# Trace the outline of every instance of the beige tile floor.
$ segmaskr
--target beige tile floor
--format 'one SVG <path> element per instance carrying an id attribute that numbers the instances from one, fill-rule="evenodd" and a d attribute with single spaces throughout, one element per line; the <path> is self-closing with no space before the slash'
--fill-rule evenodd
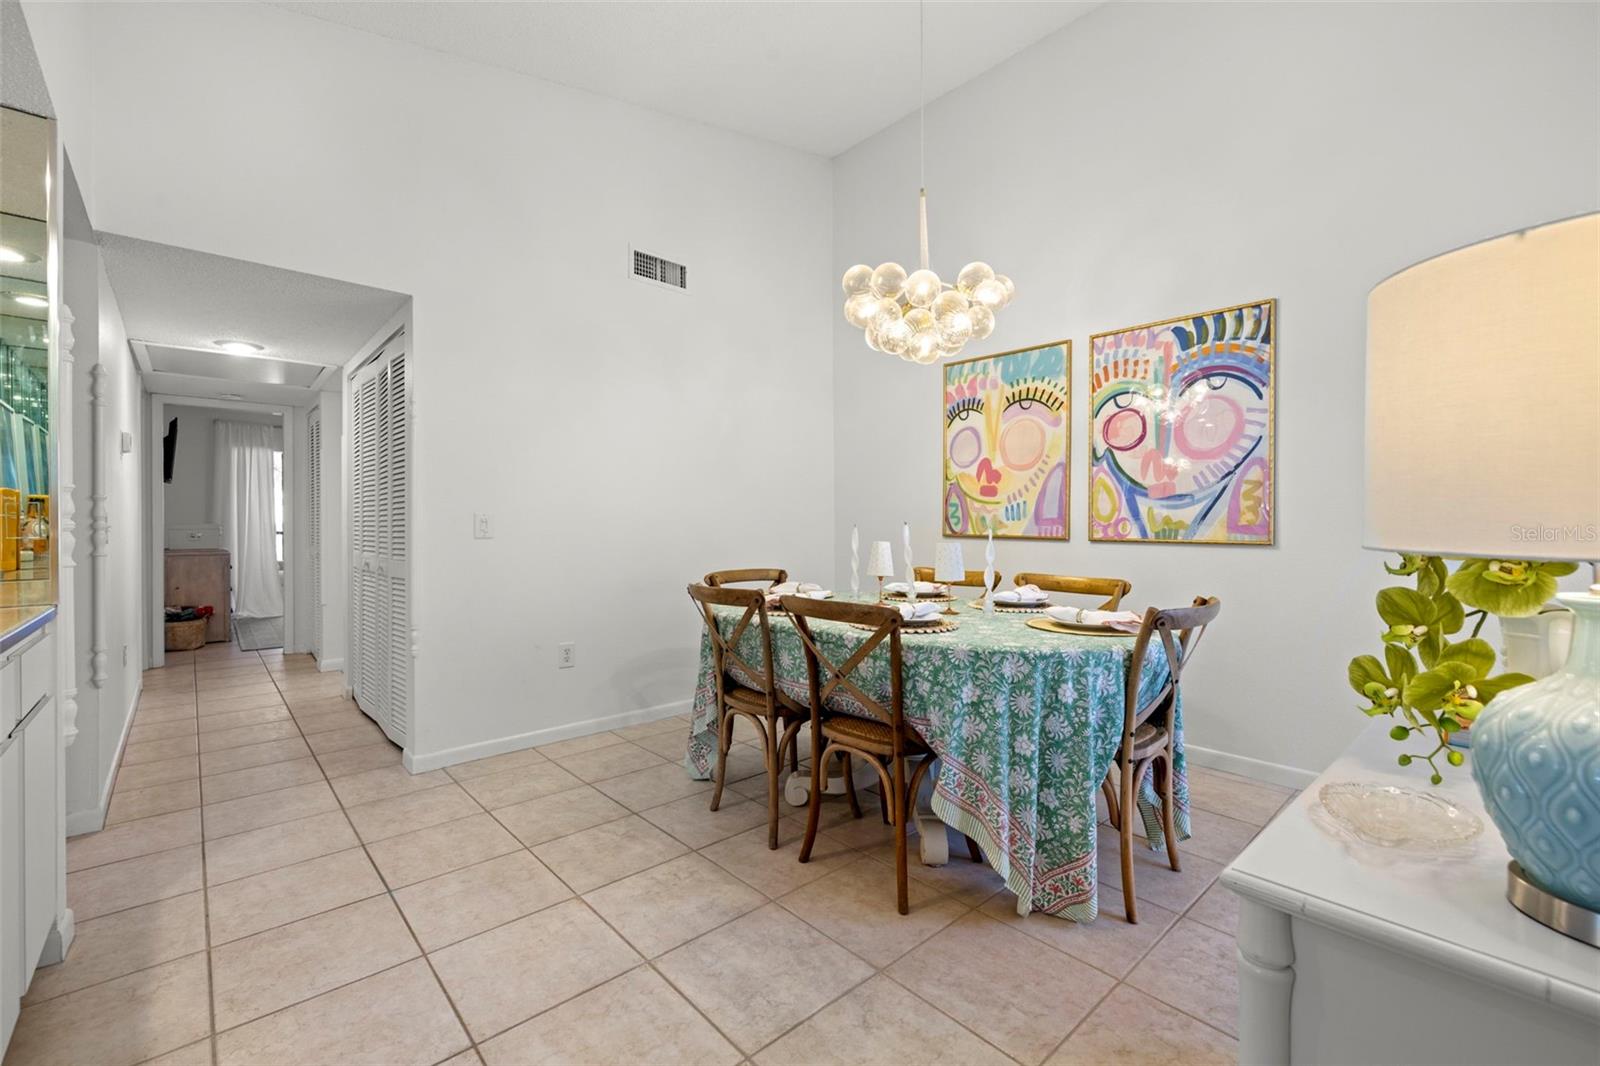
<path id="1" fill-rule="evenodd" d="M 414 776 L 400 768 L 399 754 L 341 693 L 342 677 L 317 673 L 309 658 L 212 646 L 148 673 L 104 831 L 68 842 L 68 895 L 80 924 L 69 960 L 37 973 L 4 1064 L 474 1063 L 991 1063 L 1230 1062 L 1235 1059 L 1234 898 L 1214 878 L 1288 798 L 1289 791 L 1198 768 L 1192 774 L 1196 834 L 1176 875 L 1153 855 L 1139 855 L 1140 924 L 1124 921 L 1113 845 L 1103 840 L 1102 919 L 1088 926 L 1014 912 L 1014 899 L 987 867 L 960 860 L 938 869 L 914 865 L 910 915 L 895 914 L 891 841 L 876 816 L 857 822 L 831 800 L 812 863 L 798 865 L 799 811 L 785 817 L 780 851 L 765 848 L 764 783 L 750 735 L 735 750 L 722 811 L 708 812 L 708 785 L 689 781 L 679 765 L 687 721 L 669 719 Z"/>

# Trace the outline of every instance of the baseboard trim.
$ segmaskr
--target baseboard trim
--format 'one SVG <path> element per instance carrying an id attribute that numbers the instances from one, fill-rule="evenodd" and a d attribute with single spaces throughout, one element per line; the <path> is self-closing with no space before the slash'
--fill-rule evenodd
<path id="1" fill-rule="evenodd" d="M 609 716 L 581 721 L 430 753 L 419 754 L 406 749 L 402 763 L 410 773 L 421 773 L 461 763 L 618 728 L 655 721 L 686 712 L 692 703 L 686 699 Z"/>
<path id="2" fill-rule="evenodd" d="M 123 727 L 110 766 L 111 770 L 102 784 L 97 804 L 94 808 L 68 813 L 65 820 L 65 833 L 70 837 L 103 830 L 115 779 L 120 767 L 127 739 L 134 720 L 142 693 L 142 681 L 135 686 L 131 702 L 126 711 Z"/>
<path id="3" fill-rule="evenodd" d="M 1185 746 L 1185 756 L 1196 765 L 1295 789 L 1304 789 L 1319 776 L 1316 772 L 1189 744 Z"/>
<path id="4" fill-rule="evenodd" d="M 333 658 L 324 660 L 322 659 L 317 660 L 319 672 L 339 672 L 344 670 L 345 664 L 345 658 Z"/>

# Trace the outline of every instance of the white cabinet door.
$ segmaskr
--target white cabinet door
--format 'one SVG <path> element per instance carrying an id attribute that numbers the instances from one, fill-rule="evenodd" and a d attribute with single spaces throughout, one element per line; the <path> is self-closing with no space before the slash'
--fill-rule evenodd
<path id="1" fill-rule="evenodd" d="M 24 839 L 22 749 L 19 743 L 7 740 L 4 733 L 0 733 L 0 797 L 0 1049 L 7 1045 L 20 1008 L 20 999 L 25 987 L 23 860 Z"/>
<path id="2" fill-rule="evenodd" d="M 56 704 L 49 694 L 42 696 L 17 743 L 21 750 L 23 785 L 23 840 L 24 972 L 30 979 L 57 916 L 57 857 L 58 809 L 57 750 L 59 743 Z"/>

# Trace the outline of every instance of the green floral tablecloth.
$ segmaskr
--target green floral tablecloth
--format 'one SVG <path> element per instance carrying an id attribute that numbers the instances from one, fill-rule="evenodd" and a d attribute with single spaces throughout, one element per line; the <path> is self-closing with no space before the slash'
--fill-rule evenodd
<path id="1" fill-rule="evenodd" d="M 1054 634 L 1027 627 L 1029 615 L 998 613 L 991 618 L 963 606 L 958 631 L 903 637 L 904 705 L 907 717 L 941 758 L 932 803 L 940 819 L 978 841 L 990 863 L 1019 898 L 1019 911 L 1037 910 L 1084 922 L 1096 918 L 1096 793 L 1120 742 L 1123 719 L 1123 690 L 1134 638 Z M 703 634 L 686 767 L 697 779 L 711 776 L 716 751 L 715 702 L 709 638 Z M 779 687 L 804 705 L 809 699 L 803 648 L 792 623 L 778 613 L 771 622 Z M 835 623 L 818 623 L 812 628 L 828 656 L 841 664 L 870 633 Z M 1180 709 L 1176 714 L 1175 819 L 1182 840 L 1189 836 L 1188 791 Z M 888 700 L 888 652 L 885 644 L 874 651 L 852 677 L 869 695 Z M 1148 699 L 1166 682 L 1167 667 L 1158 641 L 1151 644 L 1142 672 L 1141 690 Z M 1164 837 L 1150 774 L 1139 803 L 1148 841 L 1159 848 Z M 753 666 L 761 663 L 759 628 L 752 624 L 741 639 L 740 652 Z M 719 624 L 730 634 L 741 612 L 718 608 Z"/>

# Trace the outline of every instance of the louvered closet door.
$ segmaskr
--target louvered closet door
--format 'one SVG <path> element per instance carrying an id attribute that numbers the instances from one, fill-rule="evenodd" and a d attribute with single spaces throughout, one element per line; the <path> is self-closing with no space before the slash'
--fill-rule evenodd
<path id="1" fill-rule="evenodd" d="M 407 362 L 402 340 L 393 341 L 378 357 L 358 371 L 353 381 L 351 646 L 348 666 L 358 705 L 396 742 L 404 745 L 409 729 L 412 647 L 409 605 L 409 399 Z"/>
<path id="2" fill-rule="evenodd" d="M 307 424 L 308 504 L 312 621 L 311 653 L 320 662 L 323 658 L 322 528 L 322 432 L 320 408 L 310 411 Z"/>

